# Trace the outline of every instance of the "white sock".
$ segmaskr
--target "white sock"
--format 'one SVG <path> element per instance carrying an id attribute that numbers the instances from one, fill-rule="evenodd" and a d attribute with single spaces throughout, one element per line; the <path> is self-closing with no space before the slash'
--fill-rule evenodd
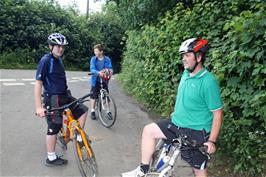
<path id="1" fill-rule="evenodd" d="M 81 142 L 82 140 L 82 138 L 80 134 L 78 134 L 77 137 L 77 141 Z"/>
<path id="2" fill-rule="evenodd" d="M 47 156 L 50 161 L 52 161 L 56 159 L 57 157 L 55 152 L 47 152 Z"/>
<path id="3" fill-rule="evenodd" d="M 91 112 L 95 112 L 95 109 L 91 109 Z"/>

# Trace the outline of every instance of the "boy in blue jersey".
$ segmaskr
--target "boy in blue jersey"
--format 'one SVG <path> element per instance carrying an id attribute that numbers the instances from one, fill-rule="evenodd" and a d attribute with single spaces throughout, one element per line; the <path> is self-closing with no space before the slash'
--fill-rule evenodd
<path id="1" fill-rule="evenodd" d="M 111 60 L 109 57 L 104 55 L 103 46 L 100 44 L 98 44 L 93 47 L 95 56 L 93 56 L 90 60 L 90 72 L 94 74 L 92 75 L 91 80 L 91 91 L 93 95 L 91 97 L 91 119 L 96 119 L 95 110 L 95 100 L 96 98 L 97 100 L 100 89 L 100 77 L 103 78 L 103 88 L 105 88 L 108 92 L 108 82 L 113 72 Z M 108 116 L 112 116 L 110 111 L 108 114 Z"/>
<path id="2" fill-rule="evenodd" d="M 35 98 L 36 114 L 41 118 L 45 117 L 45 110 L 61 106 L 71 102 L 76 99 L 70 95 L 70 91 L 66 89 L 68 88 L 66 80 L 65 71 L 62 61 L 62 57 L 64 50 L 64 48 L 68 43 L 65 37 L 61 34 L 57 33 L 54 33 L 48 36 L 48 41 L 50 53 L 44 55 L 41 59 L 38 64 L 36 75 L 36 79 L 34 91 Z M 57 156 L 55 152 L 56 139 L 56 135 L 59 131 L 62 126 L 62 115 L 56 115 L 52 116 L 46 116 L 48 126 L 46 138 L 47 156 L 45 163 L 46 166 L 50 166 L 61 165 L 67 164 L 68 161 Z M 87 115 L 88 108 L 84 105 L 80 104 L 72 110 L 75 120 L 77 118 L 82 128 L 84 126 Z M 43 87 L 44 103 L 45 107 L 42 106 L 41 96 L 42 92 Z M 80 136 L 78 140 L 82 140 Z"/>
<path id="3" fill-rule="evenodd" d="M 143 130 L 141 148 L 141 163 L 137 169 L 122 174 L 122 177 L 143 177 L 149 170 L 149 166 L 152 155 L 155 150 L 156 139 L 163 139 L 169 143 L 177 137 L 168 128 L 169 124 L 176 128 L 176 131 L 181 134 L 185 134 L 189 139 L 198 144 L 203 144 L 208 147 L 207 151 L 210 155 L 216 151 L 216 142 L 222 123 L 222 104 L 219 87 L 215 78 L 203 65 L 205 54 L 208 49 L 207 40 L 193 38 L 187 40 L 182 43 L 179 49 L 179 52 L 182 56 L 182 61 L 185 69 L 178 87 L 178 92 L 176 99 L 174 111 L 170 119 L 168 119 L 146 125 Z M 182 159 L 189 163 L 194 170 L 195 177 L 207 177 L 207 168 L 208 156 L 197 150 L 183 150 L 181 154 Z"/>

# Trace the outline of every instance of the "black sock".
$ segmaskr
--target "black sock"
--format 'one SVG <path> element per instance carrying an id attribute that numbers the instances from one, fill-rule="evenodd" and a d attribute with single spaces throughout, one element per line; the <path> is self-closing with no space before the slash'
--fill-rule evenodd
<path id="1" fill-rule="evenodd" d="M 144 174 L 148 173 L 149 169 L 149 165 L 145 164 L 142 164 L 141 162 L 140 166 L 141 170 L 145 173 Z"/>

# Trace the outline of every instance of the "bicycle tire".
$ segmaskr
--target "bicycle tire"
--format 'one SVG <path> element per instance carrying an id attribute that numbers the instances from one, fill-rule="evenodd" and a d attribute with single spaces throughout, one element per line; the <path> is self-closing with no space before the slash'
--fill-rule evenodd
<path id="1" fill-rule="evenodd" d="M 98 102 L 98 107 L 97 105 L 98 109 L 97 109 L 99 120 L 100 118 L 100 121 L 103 125 L 104 126 L 108 128 L 109 128 L 114 125 L 115 121 L 116 121 L 117 113 L 117 109 L 116 104 L 113 98 L 109 95 L 107 98 L 109 103 L 109 110 L 111 113 L 112 117 L 110 118 L 111 117 L 107 115 L 107 111 L 105 110 L 103 110 L 102 105 L 103 98 L 99 97 Z"/>
<path id="2" fill-rule="evenodd" d="M 95 156 L 88 139 L 87 140 L 90 151 L 91 149 L 92 156 L 90 157 L 89 153 L 84 145 L 82 148 L 77 140 L 77 135 L 80 134 L 76 132 L 74 136 L 73 143 L 74 152 L 76 161 L 80 172 L 82 176 L 83 177 L 97 177 L 98 175 L 98 168 Z M 79 153 L 80 155 L 81 153 L 82 158 L 81 160 Z"/>

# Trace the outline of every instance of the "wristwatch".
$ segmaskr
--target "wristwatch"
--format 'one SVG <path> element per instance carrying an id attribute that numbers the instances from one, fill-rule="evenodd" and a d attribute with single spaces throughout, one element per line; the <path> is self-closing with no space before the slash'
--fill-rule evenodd
<path id="1" fill-rule="evenodd" d="M 216 146 L 216 142 L 211 140 L 209 140 L 206 142 L 210 142 Z"/>

